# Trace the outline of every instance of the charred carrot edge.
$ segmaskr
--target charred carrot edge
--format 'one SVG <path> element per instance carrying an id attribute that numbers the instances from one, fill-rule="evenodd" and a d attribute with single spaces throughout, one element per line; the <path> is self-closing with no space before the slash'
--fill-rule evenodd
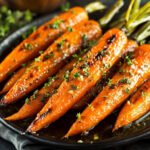
<path id="1" fill-rule="evenodd" d="M 94 44 L 97 39 L 97 38 L 92 41 L 91 41 L 87 44 L 85 49 L 80 51 L 79 54 L 76 54 L 72 56 L 74 57 L 70 59 L 72 60 L 60 70 L 57 74 L 52 77 L 51 76 L 48 80 L 40 90 L 36 90 L 31 97 L 26 99 L 27 101 L 21 108 L 18 112 L 4 119 L 11 121 L 13 121 L 23 119 L 34 116 L 36 114 L 40 111 L 47 101 L 57 90 L 57 89 L 61 83 L 62 83 L 65 78 L 66 81 L 68 77 L 70 72 L 73 68 L 73 66 L 75 66 L 78 61 L 82 61 L 82 55 L 84 55 L 90 48 Z"/>
<path id="2" fill-rule="evenodd" d="M 107 117 L 109 115 L 118 107 L 123 103 L 130 94 L 148 78 L 150 77 L 150 55 L 149 51 L 150 49 L 150 45 L 144 45 L 139 47 L 135 50 L 135 54 L 133 59 L 129 61 L 129 56 L 127 60 L 127 61 L 121 68 L 122 71 L 115 74 L 108 85 L 105 87 L 90 105 L 90 107 L 88 107 L 81 113 L 80 117 L 72 126 L 68 132 L 65 136 L 66 137 L 72 136 L 89 130 L 94 127 L 101 121 Z"/>
<path id="3" fill-rule="evenodd" d="M 84 57 L 82 62 L 81 62 L 71 71 L 68 82 L 67 81 L 63 81 L 63 82 L 58 89 L 56 94 L 53 95 L 39 113 L 38 113 L 36 118 L 32 123 L 27 130 L 27 131 L 32 132 L 36 132 L 39 130 L 55 121 L 65 114 L 68 110 L 72 108 L 72 106 L 80 100 L 86 93 L 86 92 L 90 90 L 102 76 L 104 72 L 108 71 L 118 58 L 123 52 L 126 42 L 127 44 L 127 39 L 124 33 L 118 29 L 112 29 L 107 32 L 100 40 Z M 105 67 L 108 65 L 109 65 L 109 67 Z M 105 64 L 106 66 L 104 66 L 104 62 Z"/>
<path id="4" fill-rule="evenodd" d="M 72 56 L 71 55 L 75 53 L 83 46 L 85 42 L 87 42 L 100 36 L 101 31 L 98 23 L 95 21 L 89 20 L 91 21 L 84 21 L 80 23 L 72 28 L 72 32 L 69 32 L 69 31 L 64 34 L 59 38 L 41 55 L 35 59 L 35 62 L 33 62 L 26 72 L 17 82 L 3 98 L 1 101 L 1 105 L 4 105 L 9 104 L 16 101 L 24 96 L 39 86 L 43 83 L 51 76 L 55 74 L 59 69 L 65 65 L 65 60 Z"/>
<path id="5" fill-rule="evenodd" d="M 126 103 L 121 110 L 117 118 L 117 120 L 114 127 L 113 131 L 114 131 L 129 124 L 138 119 L 145 114 L 150 110 L 150 80 L 146 82 L 136 91 L 136 92 L 131 98 L 130 100 L 126 102 Z"/>
<path id="6" fill-rule="evenodd" d="M 103 85 L 99 84 L 97 85 L 90 90 L 81 100 L 72 107 L 72 109 L 80 109 L 84 107 L 86 105 L 93 99 L 94 95 L 95 95 L 99 92 L 97 91 L 101 91 L 102 90 L 102 86 Z M 127 45 L 126 43 L 124 54 L 122 55 L 125 55 L 129 52 L 133 52 L 138 46 L 137 42 L 132 40 L 128 40 Z"/>
<path id="7" fill-rule="evenodd" d="M 22 63 L 26 63 L 29 60 L 35 57 L 36 57 L 39 52 L 40 51 L 45 49 L 57 38 L 69 28 L 70 28 L 75 25 L 82 21 L 87 20 L 88 20 L 88 16 L 86 11 L 83 8 L 79 7 L 74 7 L 68 11 L 59 15 L 52 19 L 51 20 L 40 27 L 34 32 L 26 39 L 17 46 L 3 61 L 0 65 L 0 82 L 1 82 L 7 78 L 9 73 L 11 73 L 17 69 L 19 68 Z"/>

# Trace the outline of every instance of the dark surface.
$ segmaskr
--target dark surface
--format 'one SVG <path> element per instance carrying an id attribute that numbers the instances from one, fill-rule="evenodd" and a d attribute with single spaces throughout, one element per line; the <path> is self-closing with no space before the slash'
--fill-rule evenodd
<path id="1" fill-rule="evenodd" d="M 0 126 L 0 135 L 4 137 L 6 139 L 11 142 L 15 144 L 16 149 L 20 150 L 24 149 L 26 150 L 31 149 L 35 150 L 33 149 L 46 149 L 51 147 L 44 145 L 43 145 L 39 143 L 35 143 L 31 141 L 28 140 L 21 135 L 16 134 L 8 129 L 1 125 Z M 136 142 L 136 143 L 128 145 L 122 147 L 118 147 L 112 148 L 117 150 L 123 149 L 127 149 L 131 150 L 135 149 L 139 150 L 143 149 L 143 146 L 145 150 L 150 149 L 148 142 L 147 141 L 149 140 L 145 140 L 145 141 Z M 0 140 L 0 150 L 2 149 L 3 150 L 7 149 L 11 149 L 13 150 L 14 148 L 15 147 L 11 147 L 10 143 L 8 143 L 2 140 Z M 76 0 L 75 2 L 76 4 L 74 5 L 78 5 L 79 0 Z M 114 1 L 110 0 L 108 1 L 107 2 L 107 3 L 112 2 Z M 88 2 L 86 1 L 88 0 L 84 1 L 86 3 Z M 82 4 L 80 3 L 79 3 L 80 5 Z"/>

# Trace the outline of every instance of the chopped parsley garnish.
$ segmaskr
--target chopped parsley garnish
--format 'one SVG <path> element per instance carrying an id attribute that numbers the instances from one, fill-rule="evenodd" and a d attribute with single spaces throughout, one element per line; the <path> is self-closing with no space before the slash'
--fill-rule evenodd
<path id="1" fill-rule="evenodd" d="M 20 65 L 23 67 L 26 67 L 26 63 L 24 63 Z"/>
<path id="2" fill-rule="evenodd" d="M 125 61 L 128 65 L 132 65 L 132 57 L 134 57 L 130 54 L 129 54 L 125 56 Z"/>
<path id="3" fill-rule="evenodd" d="M 69 71 L 66 71 L 64 75 L 64 79 L 68 82 L 69 81 L 69 77 L 70 73 Z"/>
<path id="4" fill-rule="evenodd" d="M 70 33 L 71 32 L 73 31 L 72 27 L 68 27 L 67 29 Z"/>
<path id="5" fill-rule="evenodd" d="M 25 101 L 26 104 L 30 103 L 29 102 L 29 98 L 26 98 Z"/>
<path id="6" fill-rule="evenodd" d="M 82 34 L 84 35 L 82 37 L 84 42 L 86 42 L 88 38 L 86 34 Z"/>
<path id="7" fill-rule="evenodd" d="M 81 118 L 81 114 L 79 113 L 77 113 L 76 116 L 79 121 Z"/>
<path id="8" fill-rule="evenodd" d="M 141 93 L 143 98 L 144 97 L 146 96 L 146 93 L 142 91 Z"/>
<path id="9" fill-rule="evenodd" d="M 82 61 L 82 58 L 77 54 L 74 54 L 71 56 L 79 61 Z"/>
<path id="10" fill-rule="evenodd" d="M 65 40 L 63 40 L 57 44 L 58 49 L 59 48 L 62 48 L 64 46 Z"/>
<path id="11" fill-rule="evenodd" d="M 43 52 L 44 51 L 39 51 L 39 54 L 42 54 Z"/>
<path id="12" fill-rule="evenodd" d="M 112 84 L 112 79 L 108 79 L 108 86 L 110 87 Z"/>
<path id="13" fill-rule="evenodd" d="M 43 61 L 44 61 L 50 58 L 54 57 L 54 53 L 52 52 L 49 53 L 43 56 Z"/>
<path id="14" fill-rule="evenodd" d="M 125 69 L 124 71 L 121 67 L 119 70 L 120 75 L 121 74 L 125 73 Z"/>
<path id="15" fill-rule="evenodd" d="M 26 50 L 32 50 L 33 49 L 33 45 L 30 43 L 24 43 L 23 46 Z"/>
<path id="16" fill-rule="evenodd" d="M 122 78 L 124 79 L 119 80 L 119 83 L 124 84 L 131 84 L 131 82 L 126 78 Z"/>
<path id="17" fill-rule="evenodd" d="M 33 99 L 36 99 L 39 91 L 37 90 L 35 90 L 32 96 Z"/>
<path id="18" fill-rule="evenodd" d="M 56 80 L 57 77 L 55 76 L 48 78 L 48 80 L 44 85 L 44 87 L 46 87 L 50 86 L 52 82 Z"/>
<path id="19" fill-rule="evenodd" d="M 87 67 L 83 68 L 84 76 L 89 76 L 89 72 L 88 71 L 90 70 L 89 66 L 85 66 Z"/>
<path id="20" fill-rule="evenodd" d="M 130 91 L 130 89 L 128 88 L 126 88 L 125 91 L 128 95 Z"/>
<path id="21" fill-rule="evenodd" d="M 40 58 L 38 58 L 38 57 L 33 60 L 36 62 L 40 62 L 41 61 Z"/>
<path id="22" fill-rule="evenodd" d="M 78 72 L 77 72 L 74 74 L 74 78 L 78 78 L 82 75 Z"/>
<path id="23" fill-rule="evenodd" d="M 61 20 L 56 20 L 53 24 L 49 25 L 51 29 L 52 28 L 55 29 L 59 29 L 60 26 L 63 21 Z"/>

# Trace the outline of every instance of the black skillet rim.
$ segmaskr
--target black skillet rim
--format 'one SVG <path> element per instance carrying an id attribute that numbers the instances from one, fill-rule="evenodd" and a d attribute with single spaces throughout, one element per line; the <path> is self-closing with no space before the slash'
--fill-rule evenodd
<path id="1" fill-rule="evenodd" d="M 115 137 L 108 139 L 102 141 L 102 142 L 90 144 L 91 143 L 81 143 L 83 144 L 75 143 L 67 143 L 66 141 L 58 140 L 49 140 L 43 137 L 27 133 L 24 132 L 19 129 L 12 123 L 9 122 L 4 120 L 1 116 L 1 113 L 0 116 L 0 122 L 11 130 L 19 134 L 24 136 L 29 139 L 33 141 L 39 142 L 45 144 L 46 144 L 60 148 L 70 149 L 70 148 L 74 149 L 85 148 L 106 148 L 120 145 L 136 141 L 149 135 L 150 135 L 150 127 L 148 127 L 140 131 L 136 132 L 131 135 L 126 136 L 121 138 Z M 26 25 L 10 35 L 4 40 L 0 43 L 0 52 L 3 50 L 1 49 L 5 50 L 6 45 L 7 45 L 9 41 L 11 43 L 15 41 L 13 40 L 17 38 L 22 35 L 21 34 L 25 32 L 32 26 L 38 26 L 47 21 L 55 15 L 58 13 L 53 13 L 51 14 L 46 16 L 38 19 Z M 1 56 L 1 53 L 0 54 Z"/>

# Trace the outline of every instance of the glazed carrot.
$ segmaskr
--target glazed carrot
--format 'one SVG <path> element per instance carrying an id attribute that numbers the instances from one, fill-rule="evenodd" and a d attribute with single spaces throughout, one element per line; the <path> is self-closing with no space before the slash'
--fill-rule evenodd
<path id="1" fill-rule="evenodd" d="M 96 95 L 98 94 L 98 91 L 101 91 L 103 87 L 103 85 L 101 84 L 97 84 L 97 85 L 90 89 L 91 90 L 87 92 L 83 98 L 72 107 L 72 109 L 78 109 L 83 108 L 83 106 L 87 105 L 95 96 Z M 122 55 L 125 55 L 129 52 L 133 52 L 138 45 L 135 41 L 131 40 L 128 40 L 128 41 L 125 47 L 124 54 Z M 118 61 L 120 62 L 122 60 Z M 121 63 L 117 63 L 119 64 Z"/>
<path id="2" fill-rule="evenodd" d="M 27 103 L 24 104 L 18 112 L 6 118 L 6 120 L 13 121 L 23 119 L 34 116 L 36 114 L 40 111 L 47 101 L 49 97 L 51 97 L 56 91 L 59 86 L 63 81 L 65 79 L 66 81 L 70 72 L 73 68 L 73 66 L 75 66 L 77 62 L 82 60 L 82 55 L 87 52 L 90 48 L 91 47 L 90 45 L 84 50 L 82 50 L 78 53 L 80 54 L 75 54 L 69 63 L 63 67 L 55 76 L 49 78 L 47 82 L 44 85 L 39 91 L 36 90 L 32 96 L 28 99 Z M 98 39 L 94 39 L 94 41 L 93 41 L 92 41 L 88 44 L 93 43 L 93 42 Z"/>
<path id="3" fill-rule="evenodd" d="M 72 126 L 68 132 L 65 136 L 66 137 L 72 136 L 83 132 L 88 131 L 94 127 L 101 121 L 104 119 L 113 112 L 116 108 L 120 106 L 130 94 L 148 78 L 150 77 L 150 52 L 149 54 L 150 49 L 150 45 L 144 45 L 139 47 L 135 50 L 135 54 L 133 59 L 131 61 L 128 56 L 127 58 L 126 56 L 127 63 L 126 63 L 121 67 L 120 71 L 116 73 L 110 81 L 110 82 L 95 99 L 85 110 L 81 113 L 80 117 Z"/>
<path id="4" fill-rule="evenodd" d="M 115 126 L 113 130 L 114 131 L 120 128 L 129 124 L 138 119 L 148 112 L 150 109 L 150 80 L 146 82 L 136 91 L 136 92 L 131 98 L 130 100 L 126 102 L 125 106 L 123 106 L 115 124 Z"/>
<path id="5" fill-rule="evenodd" d="M 116 61 L 123 51 L 126 43 L 127 43 L 127 39 L 124 33 L 122 32 L 118 29 L 113 29 L 108 31 L 92 49 L 84 56 L 83 61 L 78 64 L 77 65 L 71 72 L 68 81 L 63 81 L 63 82 L 58 89 L 56 94 L 55 94 L 50 98 L 46 104 L 38 114 L 36 118 L 27 130 L 30 132 L 35 132 L 45 127 L 58 119 L 62 116 L 76 103 L 86 94 L 86 92 L 90 90 L 102 76 L 104 72 L 108 71 Z"/>
<path id="6" fill-rule="evenodd" d="M 30 92 L 46 81 L 48 77 L 49 77 L 55 74 L 61 67 L 65 65 L 65 60 L 78 51 L 84 44 L 90 40 L 95 39 L 95 37 L 99 37 L 99 36 L 101 32 L 99 25 L 97 22 L 90 20 L 92 21 L 84 21 L 73 27 L 71 32 L 68 31 L 59 38 L 41 55 L 37 58 L 36 57 L 35 62 L 32 63 L 30 68 L 26 72 L 17 82 L 3 98 L 1 102 L 2 105 L 8 104 L 16 101 Z"/>
<path id="7" fill-rule="evenodd" d="M 17 69 L 18 68 L 19 68 L 22 63 L 26 63 L 29 60 L 35 57 L 36 57 L 39 52 L 40 51 L 45 49 L 57 38 L 69 28 L 75 25 L 84 20 L 88 20 L 88 16 L 86 12 L 83 8 L 79 7 L 74 7 L 68 11 L 57 16 L 52 19 L 51 20 L 40 27 L 26 39 L 17 46 L 4 60 L 0 65 L 0 82 L 1 82 L 7 78 L 9 73 L 11 73 Z"/>

